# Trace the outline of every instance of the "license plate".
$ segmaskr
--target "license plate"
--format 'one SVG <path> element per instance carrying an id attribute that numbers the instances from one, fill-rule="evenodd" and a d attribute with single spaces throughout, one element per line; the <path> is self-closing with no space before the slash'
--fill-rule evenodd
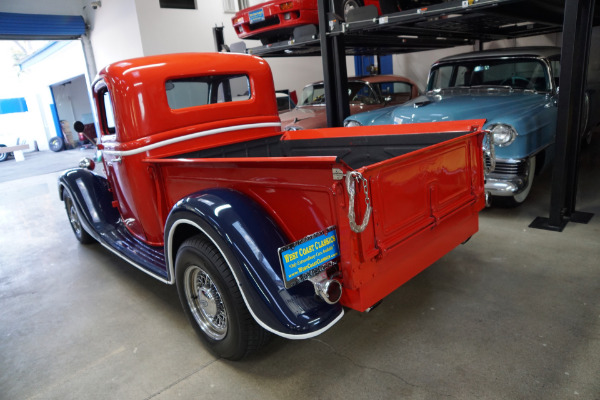
<path id="1" fill-rule="evenodd" d="M 259 9 L 249 13 L 249 23 L 252 24 L 264 21 L 265 20 L 264 11 L 263 9 Z"/>
<path id="2" fill-rule="evenodd" d="M 323 231 L 318 232 L 308 236 L 296 242 L 289 244 L 278 249 L 279 256 L 282 268 L 285 287 L 289 288 L 320 273 L 329 267 L 332 261 L 339 256 L 338 238 L 334 226 L 332 226 Z"/>

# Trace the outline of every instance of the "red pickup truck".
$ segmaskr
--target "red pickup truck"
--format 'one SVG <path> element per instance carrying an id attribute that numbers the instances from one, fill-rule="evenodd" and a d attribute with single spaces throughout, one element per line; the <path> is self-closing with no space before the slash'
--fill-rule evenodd
<path id="1" fill-rule="evenodd" d="M 384 297 L 475 233 L 478 228 L 478 213 L 485 205 L 482 120 L 350 128 L 335 128 L 289 132 L 281 131 L 271 70 L 263 59 L 248 55 L 215 53 L 162 55 L 117 62 L 103 69 L 92 86 L 99 123 L 98 148 L 102 155 L 106 177 L 91 171 L 94 163 L 64 172 L 59 179 L 59 191 L 76 238 L 84 244 L 96 241 L 141 270 L 166 283 L 176 285 L 183 307 L 195 330 L 219 356 L 236 360 L 263 345 L 271 333 L 293 339 L 312 338 L 333 326 L 343 316 L 345 307 L 360 311 L 369 310 Z"/>

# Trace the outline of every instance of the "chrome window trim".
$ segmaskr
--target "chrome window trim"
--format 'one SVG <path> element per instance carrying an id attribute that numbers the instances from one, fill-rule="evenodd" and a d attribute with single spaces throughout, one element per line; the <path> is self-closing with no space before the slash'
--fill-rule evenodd
<path id="1" fill-rule="evenodd" d="M 215 129 L 205 131 L 201 131 L 182 136 L 180 136 L 130 150 L 123 151 L 113 150 L 102 150 L 103 154 L 121 156 L 128 156 L 142 153 L 151 150 L 169 145 L 201 137 L 239 130 L 273 127 L 281 127 L 281 122 L 274 122 L 272 123 L 262 123 L 238 125 Z"/>

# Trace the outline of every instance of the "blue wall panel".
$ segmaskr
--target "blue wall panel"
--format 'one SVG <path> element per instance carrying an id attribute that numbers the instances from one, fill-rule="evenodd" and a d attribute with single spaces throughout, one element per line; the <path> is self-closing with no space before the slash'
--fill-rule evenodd
<path id="1" fill-rule="evenodd" d="M 10 99 L 0 99 L 0 114 L 7 114 L 12 113 L 27 112 L 28 110 L 26 102 L 24 98 L 12 98 Z"/>

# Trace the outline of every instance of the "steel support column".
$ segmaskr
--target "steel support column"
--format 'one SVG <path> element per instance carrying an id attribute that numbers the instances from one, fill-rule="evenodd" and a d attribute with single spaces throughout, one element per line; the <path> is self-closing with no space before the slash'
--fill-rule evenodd
<path id="1" fill-rule="evenodd" d="M 555 156 L 553 168 L 551 200 L 549 218 L 538 217 L 531 223 L 530 227 L 557 231 L 562 231 L 569 221 L 587 223 L 593 214 L 584 213 L 575 211 L 577 190 L 580 141 L 582 127 L 583 101 L 586 82 L 594 9 L 594 0 L 570 0 L 565 2 L 561 59 L 560 88 L 557 118 L 557 129 L 555 143 Z"/>
<path id="2" fill-rule="evenodd" d="M 319 16 L 319 31 L 323 68 L 326 107 L 327 123 L 328 127 L 338 127 L 342 126 L 343 121 L 350 113 L 347 86 L 347 73 L 345 53 L 345 47 L 343 35 L 327 35 L 328 25 L 328 14 L 330 11 L 330 0 L 318 0 Z"/>
<path id="3" fill-rule="evenodd" d="M 212 28 L 213 30 L 213 34 L 215 49 L 216 52 L 220 52 L 224 50 L 225 48 L 224 34 L 223 31 L 224 27 L 222 26 L 220 27 L 216 26 Z"/>

